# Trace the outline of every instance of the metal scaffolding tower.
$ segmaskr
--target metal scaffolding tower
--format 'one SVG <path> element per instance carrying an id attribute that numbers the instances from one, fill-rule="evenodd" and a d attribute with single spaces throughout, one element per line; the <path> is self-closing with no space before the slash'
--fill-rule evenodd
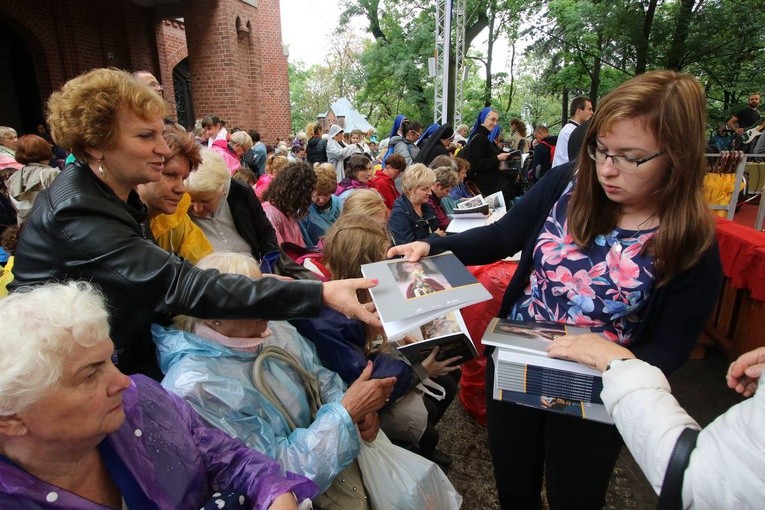
<path id="1" fill-rule="evenodd" d="M 465 37 L 465 0 L 436 0 L 436 16 L 435 49 L 433 62 L 434 90 L 434 122 L 446 123 L 449 117 L 449 64 L 451 55 L 452 25 L 452 17 L 455 22 L 454 32 L 455 66 L 454 75 L 455 82 L 453 103 L 454 107 L 453 117 L 455 125 L 461 122 L 461 115 L 463 100 Z"/>
<path id="2" fill-rule="evenodd" d="M 453 9 L 455 40 L 455 85 L 454 114 L 453 118 L 455 127 L 462 123 L 462 111 L 464 104 L 464 85 L 466 77 L 465 61 L 464 57 L 466 53 L 465 42 L 466 2 L 466 0 L 455 0 Z"/>

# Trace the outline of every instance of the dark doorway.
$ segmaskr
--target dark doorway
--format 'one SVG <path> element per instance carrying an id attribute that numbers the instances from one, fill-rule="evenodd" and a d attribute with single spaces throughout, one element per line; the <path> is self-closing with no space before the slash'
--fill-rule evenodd
<path id="1" fill-rule="evenodd" d="M 44 117 L 37 79 L 35 73 L 32 53 L 18 32 L 0 21 L 0 78 L 0 125 L 12 127 L 18 131 L 19 135 L 27 133 L 35 133 L 36 125 L 43 121 Z"/>
<path id="2" fill-rule="evenodd" d="M 195 119 L 193 107 L 191 85 L 191 75 L 188 58 L 184 58 L 173 68 L 173 76 L 174 96 L 178 121 L 182 125 L 189 131 L 194 130 Z"/>

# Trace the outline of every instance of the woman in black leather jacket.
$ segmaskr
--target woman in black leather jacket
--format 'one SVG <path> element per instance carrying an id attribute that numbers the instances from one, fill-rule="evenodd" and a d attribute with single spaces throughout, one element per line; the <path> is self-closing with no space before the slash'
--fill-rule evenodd
<path id="1" fill-rule="evenodd" d="M 278 320 L 317 315 L 322 303 L 345 314 L 379 324 L 379 320 L 358 302 L 355 290 L 375 285 L 371 280 L 352 280 L 323 283 L 308 281 L 285 282 L 275 278 L 252 279 L 200 270 L 173 254 L 166 252 L 154 243 L 146 219 L 146 208 L 134 190 L 135 185 L 159 180 L 169 149 L 163 138 L 166 105 L 159 95 L 124 72 L 111 69 L 96 69 L 71 80 L 51 96 L 48 103 L 49 123 L 56 142 L 74 153 L 76 158 L 47 189 L 38 196 L 29 219 L 21 233 L 16 253 L 12 289 L 45 281 L 88 280 L 99 286 L 107 298 L 111 314 L 111 335 L 115 345 L 115 360 L 122 371 L 129 374 L 139 372 L 160 377 L 150 333 L 150 324 L 168 313 L 180 313 L 207 318 L 258 318 Z"/>

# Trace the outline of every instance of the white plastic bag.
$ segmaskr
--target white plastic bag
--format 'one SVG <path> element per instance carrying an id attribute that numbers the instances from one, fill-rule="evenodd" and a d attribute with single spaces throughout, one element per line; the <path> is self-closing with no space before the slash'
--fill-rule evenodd
<path id="1" fill-rule="evenodd" d="M 381 430 L 373 443 L 362 442 L 360 454 L 358 458 L 367 492 L 374 510 L 457 510 L 461 507 L 462 499 L 438 465 L 412 452 L 392 444 Z"/>

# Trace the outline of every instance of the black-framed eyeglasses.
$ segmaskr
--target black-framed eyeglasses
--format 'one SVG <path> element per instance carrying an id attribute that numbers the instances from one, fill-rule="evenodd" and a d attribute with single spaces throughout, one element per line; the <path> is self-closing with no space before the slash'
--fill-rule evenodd
<path id="1" fill-rule="evenodd" d="M 628 173 L 632 173 L 636 172 L 639 166 L 664 154 L 662 151 L 658 152 L 650 156 L 643 158 L 633 158 L 628 156 L 608 154 L 605 150 L 599 148 L 595 145 L 588 145 L 587 150 L 590 157 L 593 160 L 597 163 L 605 163 L 609 157 L 611 158 L 615 166 L 621 171 Z"/>

